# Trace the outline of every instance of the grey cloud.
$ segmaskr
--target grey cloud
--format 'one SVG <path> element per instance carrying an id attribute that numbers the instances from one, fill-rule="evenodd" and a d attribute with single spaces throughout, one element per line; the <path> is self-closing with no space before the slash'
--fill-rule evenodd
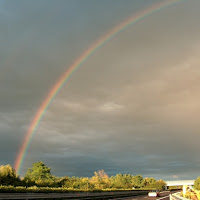
<path id="1" fill-rule="evenodd" d="M 41 160 L 51 167 L 54 174 L 61 176 L 65 175 L 92 176 L 94 171 L 102 168 L 111 175 L 118 173 L 141 173 L 145 176 L 154 176 L 158 178 L 176 177 L 185 178 L 194 177 L 198 172 L 199 163 L 198 146 L 199 136 L 198 132 L 199 128 L 199 60 L 199 12 L 196 5 L 198 1 L 193 3 L 187 3 L 161 11 L 125 30 L 87 59 L 63 87 L 46 111 L 32 140 L 22 169 L 22 175 L 32 163 Z M 39 6 L 32 1 L 28 2 L 22 1 L 22 6 L 6 4 L 6 12 L 12 12 L 15 17 L 7 19 L 9 34 L 6 36 L 6 30 L 5 18 L 0 20 L 5 29 L 3 35 L 5 49 L 0 47 L 3 57 L 0 69 L 0 107 L 1 163 L 13 162 L 28 127 L 37 109 L 51 88 L 76 57 L 109 27 L 117 23 L 119 19 L 129 16 L 125 11 L 117 17 L 117 9 L 131 8 L 127 5 L 122 8 L 117 4 L 112 13 L 107 10 L 105 16 L 115 15 L 104 23 L 99 11 L 92 20 L 85 10 L 79 11 L 85 16 L 81 19 L 70 11 L 65 13 L 65 5 L 67 10 L 74 10 L 79 9 L 76 4 L 69 5 L 63 1 L 60 6 L 51 1 L 46 9 L 43 3 Z M 91 13 L 95 12 L 95 5 L 89 4 L 93 9 Z M 184 171 L 188 171 L 188 175 L 184 175 Z M 44 14 L 40 13 L 44 7 Z M 90 18 L 92 22 L 86 21 Z M 133 5 L 131 1 L 126 1 Z M 57 14 L 52 16 L 52 12 Z"/>

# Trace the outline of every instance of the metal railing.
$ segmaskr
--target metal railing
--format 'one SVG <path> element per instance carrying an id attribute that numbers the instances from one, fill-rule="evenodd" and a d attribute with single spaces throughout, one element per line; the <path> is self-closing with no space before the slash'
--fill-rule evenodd
<path id="1" fill-rule="evenodd" d="M 181 192 L 177 192 L 177 193 L 170 194 L 170 200 L 188 200 L 188 199 L 183 197 Z"/>

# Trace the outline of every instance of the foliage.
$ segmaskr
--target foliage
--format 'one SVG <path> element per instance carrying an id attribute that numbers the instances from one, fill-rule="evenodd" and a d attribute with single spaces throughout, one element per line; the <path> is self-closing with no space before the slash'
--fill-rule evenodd
<path id="1" fill-rule="evenodd" d="M 155 188 L 157 190 L 163 190 L 165 188 L 166 184 L 167 183 L 162 180 L 159 180 L 151 184 L 152 188 Z"/>
<path id="2" fill-rule="evenodd" d="M 16 186 L 20 184 L 20 180 L 18 175 L 16 173 L 14 169 L 9 165 L 1 165 L 0 168 L 0 185 L 12 185 Z"/>
<path id="3" fill-rule="evenodd" d="M 144 180 L 142 176 L 141 175 L 137 175 L 133 177 L 133 185 L 135 188 L 139 188 L 143 186 L 144 182 L 143 184 L 144 181 L 142 180 Z"/>
<path id="4" fill-rule="evenodd" d="M 12 193 L 16 192 L 19 193 L 65 193 L 70 192 L 70 193 L 75 192 L 87 192 L 86 191 L 82 189 L 71 189 L 60 187 L 54 188 L 56 187 L 40 187 L 34 186 L 28 187 L 20 186 L 16 187 L 12 186 L 0 186 L 0 192 L 7 193 L 13 192 Z M 91 189 L 87 191 L 88 192 L 94 192 L 111 191 L 128 191 L 130 190 L 109 189 L 98 190 L 96 189 Z"/>
<path id="5" fill-rule="evenodd" d="M 44 163 L 40 161 L 33 164 L 32 168 L 28 169 L 26 174 L 24 178 L 19 179 L 19 176 L 17 176 L 15 170 L 9 165 L 4 166 L 0 166 L 0 185 L 3 185 L 0 189 L 1 192 L 5 191 L 16 192 L 59 192 L 66 191 L 64 192 L 71 191 L 103 191 L 126 190 L 132 190 L 133 187 L 137 189 L 155 189 L 162 190 L 166 184 L 163 180 L 158 180 L 157 182 L 155 178 L 144 178 L 140 175 L 122 174 L 117 174 L 114 176 L 109 177 L 107 173 L 103 169 L 93 173 L 95 174 L 91 178 L 85 177 L 67 177 L 69 176 L 61 177 L 56 177 L 51 174 L 51 169 L 44 164 Z M 15 188 L 12 186 L 21 186 Z"/>
<path id="6" fill-rule="evenodd" d="M 23 182 L 29 185 L 35 185 L 35 184 L 39 186 L 54 186 L 55 184 L 55 177 L 51 175 L 50 171 L 51 169 L 46 166 L 43 162 L 40 161 L 36 163 L 33 163 L 33 167 L 28 169 L 26 174 L 23 180 Z"/>
<path id="7" fill-rule="evenodd" d="M 194 185 L 194 187 L 196 190 L 200 190 L 200 177 L 199 177 L 195 180 Z"/>
<path id="8" fill-rule="evenodd" d="M 97 171 L 99 172 L 94 172 L 94 175 L 90 180 L 91 185 L 95 185 L 93 186 L 97 189 L 102 189 L 109 188 L 110 184 L 110 181 L 108 175 L 104 172 L 103 168 L 102 170 Z"/>
<path id="9" fill-rule="evenodd" d="M 62 186 L 66 188 L 70 188 L 71 186 L 71 179 L 67 176 L 59 178 L 56 179 L 56 184 L 58 187 L 62 187 Z"/>
<path id="10" fill-rule="evenodd" d="M 124 189 L 132 189 L 133 185 L 134 186 L 133 182 L 134 176 L 129 174 L 118 174 L 115 176 L 113 176 L 109 179 L 111 179 L 111 188 Z"/>

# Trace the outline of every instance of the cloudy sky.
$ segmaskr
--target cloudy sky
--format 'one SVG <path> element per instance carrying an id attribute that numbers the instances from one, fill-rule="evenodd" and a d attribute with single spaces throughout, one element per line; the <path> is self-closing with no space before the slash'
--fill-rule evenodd
<path id="1" fill-rule="evenodd" d="M 199 0 L 188 0 L 161 10 L 129 27 L 99 49 L 83 63 L 79 70 L 74 73 L 58 94 L 47 110 L 36 131 L 28 149 L 21 171 L 21 175 L 25 174 L 27 168 L 31 167 L 33 162 L 42 161 L 52 169 L 52 174 L 59 176 L 92 176 L 94 171 L 104 169 L 110 176 L 119 173 L 141 174 L 145 177 L 150 176 L 167 180 L 178 179 L 194 179 L 200 175 L 200 156 L 199 152 L 200 130 L 200 25 Z M 77 57 L 100 37 L 130 16 L 162 0 L 48 0 L 0 0 L 0 164 L 9 164 L 13 165 L 27 130 L 37 110 L 53 86 L 59 78 L 69 67 Z"/>

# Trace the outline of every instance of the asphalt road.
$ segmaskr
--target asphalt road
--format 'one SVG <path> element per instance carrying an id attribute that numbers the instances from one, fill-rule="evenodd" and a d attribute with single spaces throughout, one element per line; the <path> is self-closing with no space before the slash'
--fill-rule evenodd
<path id="1" fill-rule="evenodd" d="M 0 193 L 0 199 L 19 199 L 17 200 L 26 199 L 59 199 L 57 198 L 64 199 L 74 199 L 78 200 L 83 199 L 83 198 L 77 197 L 80 195 L 76 196 L 78 194 L 74 194 L 72 198 L 72 194 L 68 193 L 59 193 L 61 194 L 55 193 L 44 194 L 36 193 L 37 194 L 31 193 L 25 193 L 27 194 L 19 193 L 3 193 L 5 194 Z M 169 197 L 170 193 L 174 193 L 175 192 L 164 191 L 162 192 L 161 192 L 159 197 L 148 197 L 147 195 L 143 195 L 128 197 L 124 197 L 112 198 L 113 199 L 111 200 L 169 200 Z M 87 196 L 87 194 L 83 195 L 85 196 L 84 199 L 90 200 L 92 199 L 112 199 L 110 197 L 106 198 L 105 196 L 100 197 L 95 197 L 98 195 L 94 193 L 93 196 L 94 194 L 94 198 L 91 196 L 92 197 Z"/>
<path id="2" fill-rule="evenodd" d="M 71 199 L 78 200 L 82 199 L 89 200 L 93 199 L 91 200 L 97 199 L 95 200 L 103 199 L 107 199 L 111 198 L 108 196 L 114 196 L 112 195 L 120 196 L 124 195 L 124 196 L 130 193 L 131 193 L 132 196 L 134 192 L 136 196 L 138 193 L 142 193 L 141 195 L 147 192 L 143 191 L 128 191 L 126 192 L 109 192 L 91 193 L 51 193 L 0 193 L 0 200 L 11 199 L 21 200 L 24 199 L 28 200 L 35 199 L 35 200 L 42 199 Z"/>
<path id="3" fill-rule="evenodd" d="M 111 200 L 169 200 L 169 195 L 175 192 L 163 191 L 165 192 L 161 192 L 159 196 L 160 197 L 148 197 L 147 195 L 141 196 L 137 196 L 122 198 L 115 198 Z"/>

